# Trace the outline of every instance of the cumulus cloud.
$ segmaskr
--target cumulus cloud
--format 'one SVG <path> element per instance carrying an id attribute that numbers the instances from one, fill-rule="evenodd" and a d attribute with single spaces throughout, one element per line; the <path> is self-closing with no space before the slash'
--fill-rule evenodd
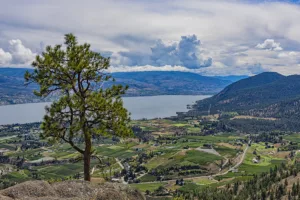
<path id="1" fill-rule="evenodd" d="M 180 60 L 178 56 L 177 43 L 169 44 L 171 45 L 164 44 L 162 40 L 158 40 L 155 45 L 151 48 L 151 53 L 150 58 L 152 63 L 157 66 L 163 66 L 168 64 L 173 65 L 175 65 L 180 62 Z"/>
<path id="2" fill-rule="evenodd" d="M 17 39 L 15 40 L 10 40 L 9 43 L 10 44 L 9 48 L 11 55 L 12 53 L 13 61 L 12 59 L 13 64 L 30 64 L 34 59 L 36 55 L 36 54 L 32 52 L 29 48 L 27 48 L 23 45 L 21 40 Z"/>
<path id="3" fill-rule="evenodd" d="M 43 40 L 46 44 L 52 45 L 62 43 L 63 39 L 63 34 L 71 32 L 77 35 L 80 42 L 86 42 L 91 43 L 93 49 L 114 53 L 102 54 L 111 57 L 111 64 L 124 70 L 140 69 L 144 66 L 145 70 L 168 69 L 164 66 L 180 66 L 188 70 L 203 71 L 208 73 L 233 74 L 251 74 L 251 66 L 260 63 L 263 68 L 272 71 L 276 71 L 286 74 L 300 73 L 299 56 L 289 52 L 300 53 L 300 28 L 299 24 L 300 12 L 299 5 L 281 2 L 292 2 L 292 0 L 286 1 L 238 0 L 192 0 L 184 1 L 180 0 L 156 1 L 128 1 L 118 0 L 113 1 L 101 0 L 93 0 L 88 4 L 84 4 L 79 0 L 60 0 L 44 1 L 28 0 L 24 2 L 11 1 L 2 1 L 0 9 L 1 16 L 0 25 L 0 34 L 1 62 L 17 63 L 10 50 L 7 41 L 13 38 L 17 38 L 26 43 L 26 47 L 38 53 L 44 48 L 37 45 Z M 181 41 L 166 43 L 166 41 L 177 41 L 179 36 L 191 34 L 193 33 L 206 42 L 201 44 L 191 37 L 182 42 L 183 47 L 187 42 L 192 50 L 195 46 L 197 51 L 184 51 L 180 46 Z M 77 13 L 84 11 L 84 18 Z M 98 8 L 106 8 L 100 12 Z"/>
<path id="4" fill-rule="evenodd" d="M 200 49 L 201 41 L 197 39 L 196 35 L 191 35 L 193 36 L 182 36 L 178 46 L 178 56 L 183 66 L 184 66 L 191 69 L 195 69 L 199 68 L 208 67 L 212 65 L 212 58 L 203 59 L 203 58 L 200 53 Z"/>
<path id="5" fill-rule="evenodd" d="M 133 52 L 120 52 L 117 54 L 112 56 L 112 60 L 113 64 L 118 65 L 125 66 L 136 66 L 151 65 L 156 67 L 161 66 L 181 66 L 185 67 L 189 69 L 197 69 L 212 66 L 212 57 L 204 58 L 201 54 L 200 48 L 201 44 L 200 40 L 198 40 L 196 35 L 192 35 L 190 36 L 182 36 L 180 41 L 168 44 L 165 43 L 161 40 L 157 40 L 155 44 L 150 48 L 151 50 L 150 54 L 145 53 Z"/>
<path id="6" fill-rule="evenodd" d="M 12 59 L 12 55 L 8 52 L 5 52 L 1 47 L 0 50 L 0 65 L 4 65 L 10 63 Z"/>
<path id="7" fill-rule="evenodd" d="M 25 47 L 22 42 L 21 40 L 17 39 L 15 40 L 10 40 L 8 43 L 8 51 L 4 51 L 1 47 L 0 50 L 0 66 L 12 66 L 10 65 L 19 66 L 27 66 L 31 64 L 31 63 L 34 59 L 36 55 L 36 53 L 33 53 L 30 49 Z"/>
<path id="8" fill-rule="evenodd" d="M 256 48 L 261 49 L 263 49 L 275 51 L 280 51 L 284 49 L 280 46 L 280 43 L 276 43 L 274 39 L 266 39 L 263 43 L 259 44 L 257 44 Z"/>

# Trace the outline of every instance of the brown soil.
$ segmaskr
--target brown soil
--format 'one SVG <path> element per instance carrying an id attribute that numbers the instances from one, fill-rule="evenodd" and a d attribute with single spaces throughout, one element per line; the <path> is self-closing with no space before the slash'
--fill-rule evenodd
<path id="1" fill-rule="evenodd" d="M 210 173 L 214 173 L 213 174 L 218 172 L 219 170 L 219 166 L 218 165 L 214 163 L 210 163 L 207 167 L 206 165 L 206 169 L 209 170 Z M 218 163 L 219 165 L 219 162 L 215 162 Z"/>
<path id="2" fill-rule="evenodd" d="M 240 116 L 236 116 L 231 119 L 256 119 L 265 120 L 274 121 L 278 119 L 274 118 L 268 118 L 256 117 L 252 116 L 238 115 Z"/>
<path id="3" fill-rule="evenodd" d="M 243 147 L 239 146 L 235 146 L 228 143 L 217 143 L 218 146 L 222 146 L 227 147 L 233 149 L 240 149 Z"/>
<path id="4" fill-rule="evenodd" d="M 71 181 L 59 182 L 51 184 L 45 181 L 29 181 L 11 187 L 0 191 L 0 199 L 3 200 L 118 200 L 143 200 L 146 198 L 138 191 L 127 187 L 127 186 L 115 183 L 94 184 L 89 182 L 81 181 Z"/>
<path id="5" fill-rule="evenodd" d="M 181 150 L 178 154 L 178 155 L 185 156 L 186 155 L 186 151 L 188 150 Z"/>
<path id="6" fill-rule="evenodd" d="M 278 143 L 274 144 L 274 147 L 277 148 L 281 147 L 281 143 Z"/>
<path id="7" fill-rule="evenodd" d="M 275 154 L 277 158 L 281 158 L 284 159 L 289 156 L 290 152 L 291 151 L 283 151 L 281 152 L 276 152 Z"/>

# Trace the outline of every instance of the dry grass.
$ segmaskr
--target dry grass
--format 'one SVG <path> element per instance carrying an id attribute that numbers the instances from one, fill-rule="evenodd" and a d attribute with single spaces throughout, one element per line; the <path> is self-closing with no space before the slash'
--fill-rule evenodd
<path id="1" fill-rule="evenodd" d="M 126 200 L 145 200 L 144 196 L 138 191 L 130 188 L 124 185 L 113 183 L 96 184 L 83 181 L 71 181 L 59 182 L 51 184 L 47 182 L 43 181 L 28 181 L 6 189 L 1 191 L 0 192 L 0 199 L 6 200 L 38 200 L 79 200 Z"/>
<path id="2" fill-rule="evenodd" d="M 274 147 L 277 148 L 281 147 L 281 143 L 276 143 L 275 142 Z"/>
<path id="3" fill-rule="evenodd" d="M 231 119 L 254 119 L 267 120 L 274 121 L 278 119 L 274 118 L 266 118 L 258 117 L 250 116 L 242 115 L 238 115 L 240 116 L 236 116 Z"/>
<path id="4" fill-rule="evenodd" d="M 240 146 L 235 146 L 231 144 L 227 143 L 218 143 L 215 145 L 226 147 L 233 149 L 241 149 L 244 147 Z"/>
<path id="5" fill-rule="evenodd" d="M 105 182 L 105 179 L 104 178 L 100 178 L 92 177 L 91 180 L 92 184 L 93 183 L 101 184 Z"/>
<path id="6" fill-rule="evenodd" d="M 280 152 L 277 152 L 274 154 L 276 158 L 286 159 L 289 155 L 290 153 L 290 151 L 284 151 Z"/>
<path id="7" fill-rule="evenodd" d="M 188 150 L 180 150 L 182 151 L 178 152 L 178 155 L 185 156 L 187 151 Z"/>

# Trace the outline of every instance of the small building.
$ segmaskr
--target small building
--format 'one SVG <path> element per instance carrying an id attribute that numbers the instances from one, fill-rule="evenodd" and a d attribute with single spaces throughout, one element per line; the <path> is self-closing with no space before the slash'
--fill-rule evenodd
<path id="1" fill-rule="evenodd" d="M 137 148 L 135 149 L 138 153 L 139 152 L 143 151 L 143 148 Z"/>
<path id="2" fill-rule="evenodd" d="M 111 181 L 114 182 L 121 183 L 121 180 L 118 178 L 112 178 Z"/>

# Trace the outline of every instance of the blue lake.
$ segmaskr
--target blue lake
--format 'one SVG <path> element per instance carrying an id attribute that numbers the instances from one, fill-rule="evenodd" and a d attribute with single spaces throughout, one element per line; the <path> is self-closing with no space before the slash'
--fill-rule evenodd
<path id="1" fill-rule="evenodd" d="M 124 105 L 128 110 L 131 114 L 131 119 L 138 119 L 147 118 L 147 119 L 168 117 L 176 115 L 176 112 L 180 112 L 187 111 L 187 105 L 195 103 L 195 101 L 211 97 L 207 95 L 199 95 L 195 96 L 189 95 L 163 95 L 161 96 L 132 97 L 123 97 Z M 44 107 L 52 103 L 32 103 L 28 104 L 20 104 L 14 105 L 0 106 L 0 125 L 18 123 L 25 123 L 36 122 L 41 121 L 45 112 Z"/>

